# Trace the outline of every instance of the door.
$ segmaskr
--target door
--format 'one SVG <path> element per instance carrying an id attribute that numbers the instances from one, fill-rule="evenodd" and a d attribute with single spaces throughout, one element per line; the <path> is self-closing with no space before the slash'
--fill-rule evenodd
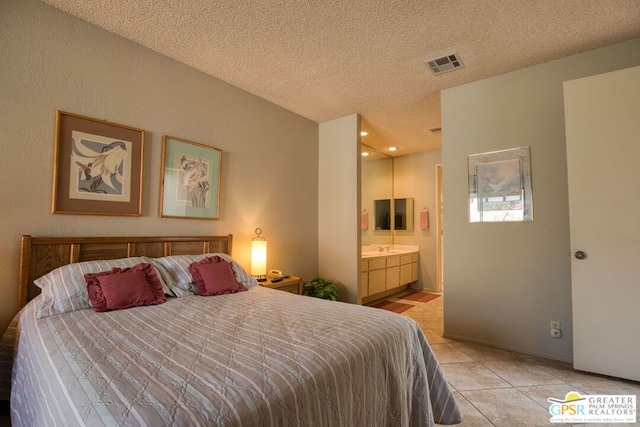
<path id="1" fill-rule="evenodd" d="M 640 177 L 638 165 L 640 161 L 640 66 L 628 69 L 566 82 L 564 86 L 570 214 L 574 365 L 576 369 L 640 381 L 640 336 L 637 331 L 640 324 L 640 215 Z"/>

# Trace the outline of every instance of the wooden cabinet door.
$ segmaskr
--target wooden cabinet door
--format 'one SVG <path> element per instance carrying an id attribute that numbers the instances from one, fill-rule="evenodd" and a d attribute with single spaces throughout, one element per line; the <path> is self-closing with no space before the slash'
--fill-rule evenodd
<path id="1" fill-rule="evenodd" d="M 386 270 L 382 269 L 378 270 L 369 271 L 369 279 L 368 277 L 369 285 L 369 295 L 373 295 L 385 291 L 385 274 Z"/>
<path id="2" fill-rule="evenodd" d="M 395 288 L 400 286 L 400 266 L 395 266 L 393 267 L 388 267 L 386 270 L 386 288 L 387 290 Z"/>

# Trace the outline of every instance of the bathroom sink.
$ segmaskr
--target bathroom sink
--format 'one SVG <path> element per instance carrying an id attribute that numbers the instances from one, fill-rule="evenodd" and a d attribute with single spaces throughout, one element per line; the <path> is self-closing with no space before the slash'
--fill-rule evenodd
<path id="1" fill-rule="evenodd" d="M 386 250 L 382 251 L 374 250 L 376 251 L 372 251 L 362 252 L 362 257 L 367 257 L 386 256 L 391 255 L 408 253 L 410 251 L 402 250 Z"/>
<path id="2" fill-rule="evenodd" d="M 369 257 L 380 256 L 384 256 L 385 254 L 384 252 L 374 251 L 369 251 L 367 252 L 362 252 L 362 257 Z"/>

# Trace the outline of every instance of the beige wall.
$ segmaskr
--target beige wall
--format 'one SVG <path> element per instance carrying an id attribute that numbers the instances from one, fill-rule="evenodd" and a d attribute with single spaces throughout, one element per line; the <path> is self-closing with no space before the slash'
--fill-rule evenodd
<path id="1" fill-rule="evenodd" d="M 407 245 L 418 245 L 420 249 L 420 266 L 419 281 L 411 286 L 412 288 L 437 291 L 437 236 L 435 224 L 437 204 L 436 177 L 436 165 L 441 162 L 441 150 L 427 152 L 408 155 L 394 158 L 394 199 L 412 197 L 414 201 L 414 227 L 412 231 L 404 231 L 400 230 L 394 231 L 394 244 Z M 429 210 L 431 227 L 425 231 L 420 228 L 420 213 L 425 207 Z"/>
<path id="2" fill-rule="evenodd" d="M 567 178 L 563 105 L 563 81 L 633 66 L 640 64 L 640 38 L 631 41 L 573 56 L 515 72 L 443 91 L 442 95 L 444 226 L 444 252 L 445 335 L 560 360 L 572 360 L 571 291 Z M 522 223 L 472 224 L 468 222 L 467 155 L 522 146 L 531 146 L 534 221 Z M 563 326 L 563 339 L 551 339 L 549 332 L 549 320 L 559 320 Z"/>
<path id="3" fill-rule="evenodd" d="M 360 252 L 359 213 L 361 204 L 360 197 L 360 164 L 359 160 L 360 150 L 360 117 L 356 114 L 347 116 L 319 124 L 319 181 L 318 218 L 318 274 L 323 278 L 333 280 L 337 284 L 341 301 L 361 304 L 360 283 Z"/>
<path id="4" fill-rule="evenodd" d="M 0 144 L 3 150 L 0 174 L 0 332 L 16 312 L 19 244 L 22 233 L 36 236 L 87 235 L 173 235 L 234 234 L 233 255 L 248 268 L 250 240 L 256 227 L 261 227 L 269 245 L 268 268 L 278 268 L 309 280 L 317 274 L 318 186 L 318 125 L 266 101 L 34 0 L 5 0 L 0 3 Z M 121 217 L 51 214 L 55 113 L 57 109 L 145 129 L 143 217 Z M 158 218 L 162 139 L 164 133 L 223 149 L 220 221 L 207 221 Z"/>

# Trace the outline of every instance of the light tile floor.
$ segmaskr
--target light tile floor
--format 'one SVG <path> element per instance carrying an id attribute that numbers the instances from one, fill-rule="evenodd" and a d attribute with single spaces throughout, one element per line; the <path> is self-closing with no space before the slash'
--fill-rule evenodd
<path id="1" fill-rule="evenodd" d="M 456 341 L 443 337 L 444 327 L 443 295 L 425 304 L 402 299 L 400 295 L 387 300 L 414 304 L 414 307 L 402 313 L 418 322 L 426 336 L 454 392 L 465 419 L 461 426 L 544 426 L 559 425 L 550 422 L 548 397 L 562 399 L 570 390 L 583 394 L 635 394 L 637 403 L 640 407 L 640 383 L 632 382 L 574 370 L 570 364 L 484 346 Z M 639 424 L 623 424 L 617 423 L 610 426 L 639 426 Z M 592 425 L 602 427 L 610 425 L 601 423 Z M 575 424 L 579 426 L 590 426 L 590 424 Z"/>

